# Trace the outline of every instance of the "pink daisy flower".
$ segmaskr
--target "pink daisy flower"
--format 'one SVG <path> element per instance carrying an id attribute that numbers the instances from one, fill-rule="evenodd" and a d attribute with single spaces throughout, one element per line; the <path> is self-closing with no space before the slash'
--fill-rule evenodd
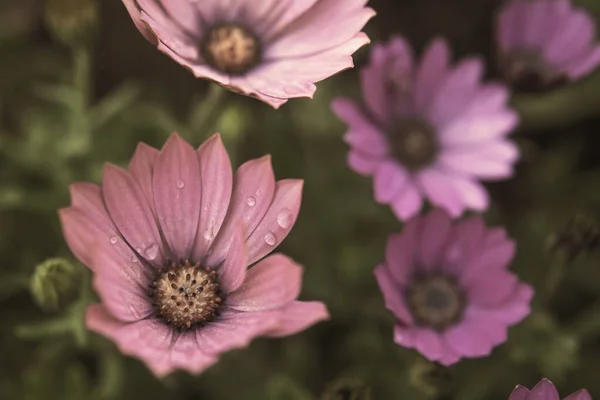
<path id="1" fill-rule="evenodd" d="M 360 31 L 375 12 L 365 6 L 367 0 L 235 0 L 231 1 L 215 0 L 123 0 L 134 22 L 143 35 L 160 50 L 185 67 L 191 70 L 196 77 L 210 79 L 233 91 L 254 97 L 277 108 L 291 98 L 312 97 L 316 89 L 315 83 L 353 66 L 352 55 L 356 50 L 369 42 L 368 37 Z"/>
<path id="2" fill-rule="evenodd" d="M 588 74 L 600 65 L 600 44 L 595 42 L 595 23 L 593 17 L 583 9 L 574 7 L 569 0 L 536 1 L 532 0 L 514 0 L 506 3 L 497 17 L 497 31 L 496 35 L 499 48 L 499 60 L 502 72 L 508 81 L 525 90 L 533 90 L 556 85 L 569 80 L 574 81 Z"/>
<path id="3" fill-rule="evenodd" d="M 296 220 L 300 207 L 303 182 L 299 180 L 275 180 L 269 156 L 246 162 L 233 174 L 228 155 L 217 133 L 196 150 L 174 133 L 160 151 L 140 142 L 127 171 L 108 163 L 105 167 L 102 186 L 80 182 L 71 186 L 71 206 L 59 211 L 65 237 L 69 246 L 78 259 L 93 271 L 95 288 L 103 303 L 89 306 L 85 321 L 89 328 L 113 340 L 123 353 L 139 358 L 159 377 L 178 369 L 199 373 L 216 362 L 220 354 L 231 349 L 245 347 L 256 336 L 280 337 L 294 334 L 329 316 L 323 303 L 295 301 L 301 289 L 302 268 L 284 255 L 275 254 L 263 259 L 286 237 Z"/>
<path id="4" fill-rule="evenodd" d="M 459 216 L 465 209 L 484 210 L 488 207 L 488 194 L 478 179 L 496 180 L 511 177 L 513 166 L 518 157 L 518 148 L 505 137 L 519 122 L 516 113 L 507 107 L 508 91 L 499 84 L 480 84 L 484 63 L 478 58 L 468 58 L 455 67 L 449 65 L 450 51 L 445 41 L 440 39 L 431 42 L 418 65 L 414 60 L 411 47 L 402 37 L 395 37 L 387 44 L 378 44 L 373 47 L 369 64 L 361 70 L 361 78 L 364 106 L 344 98 L 335 99 L 331 108 L 349 127 L 344 139 L 350 146 L 348 165 L 358 173 L 374 177 L 374 197 L 379 203 L 389 204 L 397 217 L 403 221 L 419 213 L 424 198 L 446 210 L 454 217 Z"/>
<path id="5" fill-rule="evenodd" d="M 418 217 L 409 221 L 401 234 L 391 235 L 387 242 L 385 262 L 375 268 L 374 272 L 388 308 L 398 320 L 394 333 L 394 340 L 399 345 L 417 350 L 428 359 L 447 366 L 453 364 L 466 357 L 480 357 L 489 355 L 494 347 L 506 341 L 508 326 L 518 323 L 530 313 L 529 304 L 534 292 L 529 285 L 519 282 L 515 275 L 507 271 L 507 265 L 514 257 L 515 245 L 501 228 L 486 229 L 482 217 L 472 217 L 461 222 L 454 222 L 444 210 L 437 209 L 424 216 Z"/>
<path id="6" fill-rule="evenodd" d="M 509 400 L 560 400 L 559 394 L 552 382 L 547 379 L 543 379 L 531 390 L 530 390 L 520 385 L 517 386 L 510 395 Z M 563 399 L 564 400 L 592 400 L 591 396 L 587 390 L 582 389 L 576 392 L 575 392 Z"/>

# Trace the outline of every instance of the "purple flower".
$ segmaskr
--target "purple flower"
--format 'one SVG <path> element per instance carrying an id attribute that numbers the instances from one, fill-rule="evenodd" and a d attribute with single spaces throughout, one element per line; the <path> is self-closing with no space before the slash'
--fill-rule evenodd
<path id="1" fill-rule="evenodd" d="M 559 84 L 567 80 L 576 80 L 593 71 L 600 63 L 600 45 L 594 43 L 595 35 L 595 24 L 593 18 L 582 8 L 574 8 L 569 0 L 538 1 L 534 0 L 514 0 L 507 2 L 497 17 L 497 39 L 499 47 L 499 60 L 502 72 L 508 81 L 525 90 L 533 90 Z"/>
<path id="2" fill-rule="evenodd" d="M 329 316 L 323 303 L 296 301 L 301 288 L 302 268 L 284 255 L 275 254 L 263 259 L 286 237 L 296 220 L 300 207 L 303 182 L 299 180 L 275 180 L 269 156 L 248 161 L 233 174 L 228 155 L 217 133 L 196 150 L 174 133 L 160 151 L 140 143 L 127 171 L 107 163 L 101 187 L 90 183 L 78 183 L 71 186 L 71 206 L 59 211 L 66 241 L 76 257 L 93 271 L 95 288 L 103 303 L 89 306 L 85 321 L 89 328 L 115 341 L 122 352 L 139 358 L 158 376 L 166 375 L 177 368 L 199 373 L 216 362 L 220 353 L 245 346 L 256 336 L 280 337 L 294 334 Z M 246 267 L 258 261 L 251 269 Z"/>
<path id="3" fill-rule="evenodd" d="M 312 97 L 316 89 L 315 83 L 353 66 L 352 55 L 356 50 L 369 42 L 368 37 L 360 31 L 370 18 L 376 15 L 372 9 L 365 7 L 366 0 L 236 0 L 232 1 L 214 0 L 193 1 L 189 0 L 123 0 L 135 24 L 142 34 L 161 51 L 191 71 L 197 77 L 210 79 L 233 91 L 254 97 L 277 108 L 291 98 L 302 97 Z"/>
<path id="4" fill-rule="evenodd" d="M 561 400 L 558 392 L 554 385 L 547 379 L 542 379 L 531 391 L 523 386 L 519 385 L 514 389 L 509 398 L 509 400 Z M 576 392 L 575 392 L 563 399 L 564 400 L 592 400 L 592 398 L 587 390 L 582 389 Z"/>
<path id="5" fill-rule="evenodd" d="M 417 214 L 421 208 L 423 199 L 428 199 L 435 205 L 445 209 L 455 218 L 466 209 L 483 210 L 488 207 L 488 194 L 477 179 L 499 180 L 512 176 L 514 163 L 518 157 L 518 148 L 505 137 L 516 126 L 518 119 L 516 113 L 507 107 L 508 92 L 503 86 L 496 84 L 480 84 L 484 63 L 478 58 L 468 58 L 454 67 L 449 66 L 450 51 L 445 41 L 439 39 L 432 42 L 426 50 L 420 63 L 416 64 L 409 44 L 402 37 L 395 37 L 387 45 L 381 44 L 373 46 L 370 62 L 361 72 L 364 107 L 348 99 L 338 98 L 332 104 L 332 110 L 350 127 L 344 138 L 350 146 L 348 161 L 350 167 L 358 173 L 374 177 L 374 191 L 376 202 L 390 205 L 398 218 L 405 220 Z"/>
<path id="6" fill-rule="evenodd" d="M 417 350 L 428 359 L 447 366 L 455 363 L 465 357 L 480 357 L 488 355 L 494 347 L 506 341 L 508 326 L 518 323 L 530 313 L 529 305 L 534 290 L 528 285 L 520 282 L 515 275 L 507 271 L 507 264 L 512 260 L 515 250 L 514 242 L 507 238 L 505 230 L 498 228 L 486 229 L 482 218 L 478 216 L 454 223 L 445 211 L 437 209 L 424 216 L 420 216 L 409 221 L 401 234 L 391 235 L 387 242 L 385 262 L 375 268 L 374 272 L 388 308 L 398 320 L 393 334 L 396 344 Z"/>

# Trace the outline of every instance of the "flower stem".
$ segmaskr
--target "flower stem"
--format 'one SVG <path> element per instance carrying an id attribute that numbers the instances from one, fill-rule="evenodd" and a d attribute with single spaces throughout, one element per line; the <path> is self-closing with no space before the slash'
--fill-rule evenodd
<path id="1" fill-rule="evenodd" d="M 192 114 L 190 118 L 189 125 L 193 132 L 197 132 L 205 136 L 210 134 L 219 118 L 225 109 L 227 97 L 227 90 L 216 84 L 212 84 L 210 87 L 206 96 Z"/>

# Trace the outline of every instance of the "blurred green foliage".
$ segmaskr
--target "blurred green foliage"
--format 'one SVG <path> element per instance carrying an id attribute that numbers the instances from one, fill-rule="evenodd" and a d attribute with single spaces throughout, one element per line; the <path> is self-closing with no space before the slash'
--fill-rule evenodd
<path id="1" fill-rule="evenodd" d="M 523 155 L 513 180 L 488 185 L 494 204 L 485 217 L 491 224 L 504 225 L 519 244 L 513 270 L 538 290 L 531 318 L 510 331 L 509 341 L 487 358 L 466 360 L 446 370 L 425 362 L 416 352 L 396 346 L 392 340 L 393 318 L 386 310 L 371 271 L 382 258 L 386 235 L 402 229 L 388 208 L 373 203 L 371 182 L 345 167 L 346 147 L 341 139 L 345 127 L 329 112 L 329 102 L 338 95 L 359 96 L 357 69 L 348 71 L 319 84 L 315 99 L 292 100 L 278 112 L 252 99 L 233 95 L 197 79 L 147 44 L 132 24 L 119 0 L 99 0 L 97 35 L 92 47 L 80 47 L 58 35 L 50 36 L 41 7 L 35 0 L 0 0 L 0 285 L 0 355 L 0 399 L 212 399 L 285 400 L 506 399 L 517 382 L 530 386 L 545 375 L 554 381 L 564 394 L 584 386 L 600 396 L 596 370 L 600 365 L 600 255 L 592 245 L 580 246 L 573 257 L 549 249 L 549 241 L 558 237 L 581 241 L 582 233 L 567 223 L 576 215 L 589 215 L 588 224 L 600 217 L 600 149 L 599 142 L 600 72 L 572 86 L 534 97 L 515 96 L 513 101 L 524 121 L 515 136 Z M 93 301 L 88 271 L 73 258 L 64 242 L 55 210 L 68 205 L 68 184 L 80 180 L 100 182 L 104 162 L 126 165 L 139 140 L 159 148 L 175 129 L 196 146 L 216 130 L 221 132 L 234 164 L 271 152 L 277 178 L 305 178 L 303 207 L 297 225 L 280 248 L 306 267 L 302 298 L 324 300 L 333 318 L 296 336 L 276 340 L 258 339 L 247 349 L 227 353 L 218 364 L 197 378 L 180 372 L 159 382 L 139 361 L 121 355 L 112 343 L 86 331 L 81 318 L 86 305 Z M 418 0 L 398 1 L 372 0 L 370 5 L 380 13 L 366 28 L 374 41 L 396 33 L 406 35 L 418 50 L 436 34 L 448 37 L 458 56 L 481 53 L 490 61 L 489 76 L 495 77 L 492 16 L 499 0 Z M 63 288 L 74 289 L 80 296 L 64 303 L 59 301 Z M 590 0 L 578 2 L 600 17 L 600 5 Z M 357 66 L 364 64 L 369 49 L 362 49 L 355 56 Z"/>

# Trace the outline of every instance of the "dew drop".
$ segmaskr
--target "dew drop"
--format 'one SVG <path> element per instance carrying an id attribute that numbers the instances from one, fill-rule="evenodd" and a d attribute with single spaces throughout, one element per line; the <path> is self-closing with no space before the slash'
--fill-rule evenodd
<path id="1" fill-rule="evenodd" d="M 110 239 L 110 243 L 112 244 L 116 244 L 118 240 L 118 237 L 116 236 L 112 236 Z"/>
<path id="2" fill-rule="evenodd" d="M 178 189 L 182 189 L 185 185 L 184 181 L 180 180 L 179 179 L 176 183 L 176 185 Z"/>
<path id="3" fill-rule="evenodd" d="M 277 242 L 275 235 L 273 233 L 269 233 L 265 235 L 264 239 L 267 244 L 271 246 L 274 246 Z"/>
<path id="4" fill-rule="evenodd" d="M 135 263 L 139 261 L 137 257 L 135 256 L 134 255 L 131 259 L 132 262 Z"/>
<path id="5" fill-rule="evenodd" d="M 145 251 L 145 257 L 149 260 L 155 260 L 158 254 L 158 251 L 159 249 L 157 244 L 151 244 Z"/>
<path id="6" fill-rule="evenodd" d="M 248 206 L 253 207 L 256 203 L 256 199 L 254 197 L 250 196 L 248 198 L 247 196 L 246 202 Z"/>
<path id="7" fill-rule="evenodd" d="M 286 229 L 290 227 L 292 223 L 293 216 L 290 210 L 286 208 L 281 211 L 277 216 L 277 222 L 280 227 L 284 229 Z"/>
<path id="8" fill-rule="evenodd" d="M 260 196 L 262 192 L 259 188 L 256 192 L 256 196 Z"/>

